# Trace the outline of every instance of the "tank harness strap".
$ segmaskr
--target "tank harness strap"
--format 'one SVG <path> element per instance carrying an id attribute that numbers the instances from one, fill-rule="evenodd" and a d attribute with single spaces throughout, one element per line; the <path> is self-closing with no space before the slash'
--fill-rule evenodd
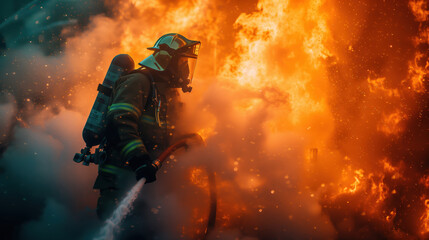
<path id="1" fill-rule="evenodd" d="M 112 88 L 104 86 L 105 85 L 99 84 L 97 88 L 97 92 L 98 91 L 109 97 L 111 96 L 113 91 Z"/>
<path id="2" fill-rule="evenodd" d="M 146 70 L 142 67 L 140 67 L 140 68 L 133 71 L 130 73 L 137 72 L 141 73 L 149 77 L 151 82 L 152 88 L 152 100 L 155 106 L 156 106 L 155 113 L 155 120 L 156 124 L 160 127 L 164 127 L 165 125 L 166 124 L 162 121 L 161 120 L 159 115 L 161 110 L 162 102 L 161 98 L 159 96 L 157 88 L 156 83 L 150 71 L 143 71 Z M 149 119 L 144 119 L 142 120 L 151 124 L 152 121 L 146 121 Z"/>
<path id="3" fill-rule="evenodd" d="M 151 73 L 149 71 L 148 74 L 151 80 L 152 86 L 152 99 L 156 106 L 157 106 L 155 110 L 155 120 L 159 127 L 162 127 L 163 124 L 162 123 L 159 116 L 162 102 L 161 98 L 158 97 L 158 93 L 155 81 Z"/>

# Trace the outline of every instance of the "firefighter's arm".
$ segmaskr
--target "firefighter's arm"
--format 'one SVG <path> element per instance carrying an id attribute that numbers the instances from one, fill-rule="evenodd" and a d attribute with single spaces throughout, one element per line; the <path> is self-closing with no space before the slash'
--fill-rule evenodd
<path id="1" fill-rule="evenodd" d="M 139 134 L 138 123 L 150 92 L 150 81 L 144 74 L 132 74 L 119 79 L 115 87 L 113 100 L 111 105 L 107 114 L 108 127 L 108 131 L 113 131 L 117 148 L 120 150 L 123 161 L 129 162 L 132 169 L 135 170 L 144 164 L 150 162 L 150 158 Z"/>

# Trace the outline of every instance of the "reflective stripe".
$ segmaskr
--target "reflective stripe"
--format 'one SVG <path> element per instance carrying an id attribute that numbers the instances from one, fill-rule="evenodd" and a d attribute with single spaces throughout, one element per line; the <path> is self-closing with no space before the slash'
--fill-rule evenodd
<path id="1" fill-rule="evenodd" d="M 100 171 L 109 173 L 113 174 L 117 174 L 115 173 L 119 172 L 117 171 L 122 169 L 118 167 L 113 165 L 102 165 L 104 166 L 100 166 L 99 169 Z"/>
<path id="2" fill-rule="evenodd" d="M 137 140 L 133 140 L 131 141 L 122 148 L 121 155 L 125 157 L 132 151 L 138 148 L 140 148 L 144 147 L 143 142 L 139 139 Z"/>
<path id="3" fill-rule="evenodd" d="M 158 124 L 155 118 L 151 116 L 147 115 L 142 115 L 141 117 L 141 121 L 142 121 L 149 124 L 154 125 L 160 125 L 160 127 L 166 127 L 163 125 L 166 125 L 165 121 L 161 121 L 160 124 Z"/>
<path id="4" fill-rule="evenodd" d="M 152 117 L 148 115 L 142 115 L 141 118 L 142 121 L 149 124 L 156 125 L 156 121 L 155 118 Z"/>
<path id="5" fill-rule="evenodd" d="M 114 103 L 116 104 L 112 104 L 109 108 L 109 112 L 112 111 L 118 110 L 122 110 L 127 111 L 132 113 L 138 117 L 140 116 L 141 112 L 138 108 L 131 104 L 125 103 Z"/>

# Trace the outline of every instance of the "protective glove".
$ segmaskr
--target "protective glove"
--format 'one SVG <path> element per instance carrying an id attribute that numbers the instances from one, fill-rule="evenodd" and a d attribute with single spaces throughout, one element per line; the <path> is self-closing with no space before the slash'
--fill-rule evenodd
<path id="1" fill-rule="evenodd" d="M 144 154 L 144 155 L 137 156 L 129 160 L 130 167 L 135 171 L 136 176 L 136 180 L 138 181 L 142 178 L 146 178 L 146 183 L 150 183 L 155 181 L 156 179 L 156 175 L 157 169 L 156 167 L 152 165 L 152 162 L 148 154 Z"/>
<path id="2" fill-rule="evenodd" d="M 157 169 L 150 163 L 149 164 L 145 164 L 136 169 L 135 174 L 136 172 L 136 180 L 138 181 L 142 178 L 146 178 L 146 182 L 144 183 L 150 183 L 156 181 L 156 173 Z"/>

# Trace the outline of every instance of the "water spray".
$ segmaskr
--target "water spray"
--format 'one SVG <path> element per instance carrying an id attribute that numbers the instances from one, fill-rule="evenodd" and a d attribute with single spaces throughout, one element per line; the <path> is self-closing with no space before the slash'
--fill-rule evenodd
<path id="1" fill-rule="evenodd" d="M 132 205 L 135 200 L 140 192 L 147 179 L 143 178 L 139 180 L 127 194 L 123 200 L 122 200 L 109 219 L 107 219 L 98 236 L 93 239 L 96 240 L 114 240 L 114 234 L 119 231 L 119 227 L 124 218 L 129 214 L 133 207 Z"/>

